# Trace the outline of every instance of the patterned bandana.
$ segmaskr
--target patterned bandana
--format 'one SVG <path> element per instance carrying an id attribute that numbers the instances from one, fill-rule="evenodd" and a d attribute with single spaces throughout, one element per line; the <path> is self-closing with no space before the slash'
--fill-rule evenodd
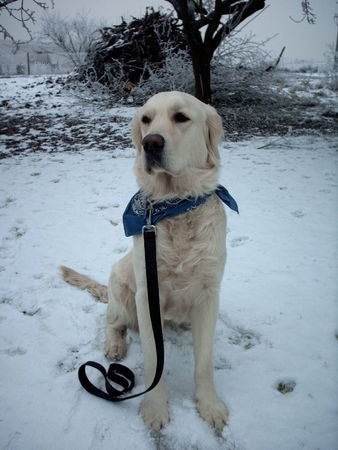
<path id="1" fill-rule="evenodd" d="M 147 224 L 147 214 L 149 205 L 151 205 L 151 224 L 154 225 L 162 219 L 176 216 L 196 208 L 201 205 L 214 193 L 231 209 L 239 213 L 238 207 L 236 201 L 229 193 L 225 187 L 218 185 L 217 189 L 212 192 L 196 198 L 191 197 L 185 198 L 178 197 L 164 201 L 153 202 L 140 190 L 130 200 L 123 215 L 123 222 L 125 233 L 127 237 L 142 233 L 143 226 Z"/>

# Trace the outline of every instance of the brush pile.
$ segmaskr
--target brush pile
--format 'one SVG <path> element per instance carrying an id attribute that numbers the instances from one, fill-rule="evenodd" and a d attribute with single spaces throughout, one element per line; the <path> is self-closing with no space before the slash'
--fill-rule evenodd
<path id="1" fill-rule="evenodd" d="M 171 15 L 164 14 L 160 11 L 156 11 L 152 8 L 147 8 L 145 15 L 139 19 L 134 18 L 129 24 L 122 19 L 122 23 L 111 27 L 105 27 L 97 31 L 99 35 L 92 43 L 85 61 L 78 69 L 78 74 L 81 81 L 98 82 L 113 89 L 123 83 L 127 91 L 133 85 L 149 78 L 151 70 L 162 68 L 166 55 L 164 49 L 169 47 L 175 52 L 186 50 L 187 46 L 184 35 L 178 24 L 178 20 Z"/>

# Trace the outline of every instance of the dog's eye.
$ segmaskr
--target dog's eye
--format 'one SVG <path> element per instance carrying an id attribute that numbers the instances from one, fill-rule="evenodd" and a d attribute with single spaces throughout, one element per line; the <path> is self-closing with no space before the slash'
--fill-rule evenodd
<path id="1" fill-rule="evenodd" d="M 144 115 L 141 120 L 144 124 L 148 124 L 152 121 L 151 120 L 148 116 Z"/>
<path id="2" fill-rule="evenodd" d="M 187 116 L 182 113 L 179 112 L 174 115 L 174 121 L 178 123 L 182 123 L 186 122 L 190 120 Z"/>

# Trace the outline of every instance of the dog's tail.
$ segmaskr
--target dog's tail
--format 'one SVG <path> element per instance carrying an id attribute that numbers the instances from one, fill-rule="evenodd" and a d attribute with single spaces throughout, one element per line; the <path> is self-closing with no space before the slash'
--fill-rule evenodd
<path id="1" fill-rule="evenodd" d="M 86 290 L 94 297 L 98 300 L 104 303 L 108 303 L 108 293 L 107 286 L 99 283 L 91 279 L 86 276 L 79 273 L 70 268 L 61 265 L 60 269 L 64 280 L 68 283 L 72 285 L 76 286 L 82 290 Z"/>

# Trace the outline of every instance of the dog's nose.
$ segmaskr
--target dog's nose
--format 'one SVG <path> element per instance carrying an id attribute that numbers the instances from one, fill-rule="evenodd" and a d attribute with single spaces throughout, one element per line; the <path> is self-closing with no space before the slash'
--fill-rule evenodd
<path id="1" fill-rule="evenodd" d="M 148 134 L 148 135 L 144 137 L 142 141 L 142 145 L 146 153 L 153 154 L 161 152 L 163 150 L 165 142 L 164 138 L 160 135 L 158 134 Z"/>

